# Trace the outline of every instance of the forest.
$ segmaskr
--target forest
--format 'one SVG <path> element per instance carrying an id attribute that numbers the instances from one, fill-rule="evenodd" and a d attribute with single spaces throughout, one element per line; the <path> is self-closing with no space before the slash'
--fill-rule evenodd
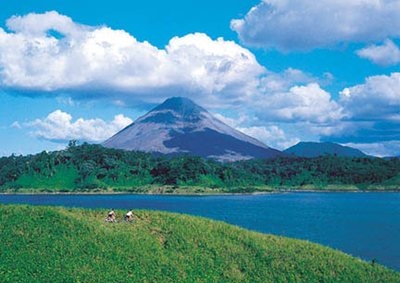
<path id="1" fill-rule="evenodd" d="M 229 163 L 221 163 L 214 160 L 191 156 L 177 156 L 173 157 L 157 156 L 147 153 L 106 148 L 99 145 L 85 143 L 78 145 L 76 141 L 71 141 L 65 150 L 49 152 L 44 151 L 35 155 L 0 157 L 0 192 L 22 192 L 26 191 L 55 192 L 86 192 L 117 191 L 147 193 L 156 192 L 160 193 L 189 192 L 249 192 L 283 190 L 400 190 L 400 158 L 385 159 L 372 157 L 354 158 L 326 155 L 315 158 L 283 157 L 272 159 L 254 159 Z"/>

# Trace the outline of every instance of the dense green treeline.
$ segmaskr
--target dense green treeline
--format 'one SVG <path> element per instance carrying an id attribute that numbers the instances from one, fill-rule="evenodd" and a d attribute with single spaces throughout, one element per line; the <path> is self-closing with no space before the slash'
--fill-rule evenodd
<path id="1" fill-rule="evenodd" d="M 394 158 L 389 160 L 377 158 L 354 158 L 331 156 L 323 156 L 315 158 L 300 158 L 294 157 L 260 160 L 250 160 L 231 163 L 222 163 L 191 156 L 179 156 L 170 158 L 163 156 L 156 157 L 148 153 L 120 150 L 107 148 L 97 145 L 84 144 L 77 146 L 75 142 L 71 142 L 66 150 L 50 152 L 43 152 L 37 155 L 1 157 L 0 162 L 0 188 L 4 191 L 17 191 L 23 189 L 35 189 L 55 191 L 85 191 L 109 189 L 127 191 L 144 192 L 162 186 L 169 186 L 170 193 L 178 187 L 197 188 L 207 188 L 211 191 L 223 191 L 240 192 L 281 188 L 307 188 L 320 189 L 327 188 L 332 185 L 336 188 L 371 189 L 398 189 L 400 185 L 400 159 Z"/>

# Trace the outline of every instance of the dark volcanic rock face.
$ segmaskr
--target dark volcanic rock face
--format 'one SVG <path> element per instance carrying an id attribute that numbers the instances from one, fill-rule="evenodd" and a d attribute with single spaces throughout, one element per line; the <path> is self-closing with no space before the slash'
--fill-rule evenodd
<path id="1" fill-rule="evenodd" d="M 107 147 L 118 148 L 128 150 L 135 150 L 165 154 L 171 155 L 182 154 L 193 155 L 227 161 L 255 158 L 271 158 L 283 154 L 277 150 L 270 148 L 261 142 L 238 131 L 230 127 L 214 117 L 206 110 L 187 98 L 175 97 L 167 100 L 106 141 L 102 144 Z"/>

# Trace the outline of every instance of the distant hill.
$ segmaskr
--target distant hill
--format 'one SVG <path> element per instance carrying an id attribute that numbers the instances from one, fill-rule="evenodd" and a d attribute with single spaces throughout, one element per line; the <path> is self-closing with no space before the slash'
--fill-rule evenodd
<path id="1" fill-rule="evenodd" d="M 306 157 L 310 158 L 315 157 L 326 155 L 334 155 L 342 157 L 366 157 L 367 155 L 361 151 L 357 149 L 329 142 L 299 142 L 299 143 L 283 151 L 289 155 L 294 155 L 300 157 Z"/>
<path id="2" fill-rule="evenodd" d="M 398 156 L 386 156 L 382 158 L 386 160 L 395 159 L 400 159 L 400 155 Z"/>
<path id="3" fill-rule="evenodd" d="M 124 211 L 116 211 L 119 223 L 104 223 L 105 211 L 21 205 L 0 205 L 0 213 L 2 217 L 0 224 L 0 236 L 2 244 L 0 256 L 0 268 L 1 282 L 179 282 L 400 282 L 400 274 L 377 264 L 368 263 L 335 250 L 309 242 L 251 232 L 225 223 L 185 215 L 143 210 L 134 211 L 136 220 L 131 224 L 121 221 Z"/>
<path id="4" fill-rule="evenodd" d="M 221 161 L 232 161 L 255 158 L 273 158 L 283 154 L 279 151 L 269 147 L 261 142 L 230 127 L 214 117 L 206 110 L 187 98 L 181 97 L 174 97 L 168 99 L 164 102 L 103 143 L 105 147 L 165 154 L 168 155 L 176 155 L 185 154 L 215 159 Z"/>

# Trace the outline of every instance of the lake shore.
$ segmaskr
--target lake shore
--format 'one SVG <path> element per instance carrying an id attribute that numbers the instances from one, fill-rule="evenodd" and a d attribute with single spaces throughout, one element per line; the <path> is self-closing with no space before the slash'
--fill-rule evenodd
<path id="1" fill-rule="evenodd" d="M 4 191 L 0 191 L 0 195 L 21 194 L 25 194 L 29 195 L 33 194 L 76 195 L 117 195 L 122 194 L 145 195 L 160 195 L 173 196 L 186 195 L 190 196 L 239 195 L 256 195 L 282 193 L 333 193 L 337 192 L 346 193 L 353 193 L 388 192 L 392 193 L 400 192 L 400 188 L 379 186 L 373 187 L 374 188 L 361 189 L 351 185 L 330 185 L 320 188 L 312 188 L 308 186 L 302 188 L 296 187 L 290 188 L 278 187 L 280 188 L 262 187 L 244 187 L 228 189 L 230 188 L 221 189 L 197 187 L 192 187 L 158 186 L 133 188 L 127 189 L 114 188 L 87 190 L 78 190 L 74 191 L 66 190 L 36 189 L 31 188 L 29 189 L 20 189 L 16 190 L 10 189 Z"/>

